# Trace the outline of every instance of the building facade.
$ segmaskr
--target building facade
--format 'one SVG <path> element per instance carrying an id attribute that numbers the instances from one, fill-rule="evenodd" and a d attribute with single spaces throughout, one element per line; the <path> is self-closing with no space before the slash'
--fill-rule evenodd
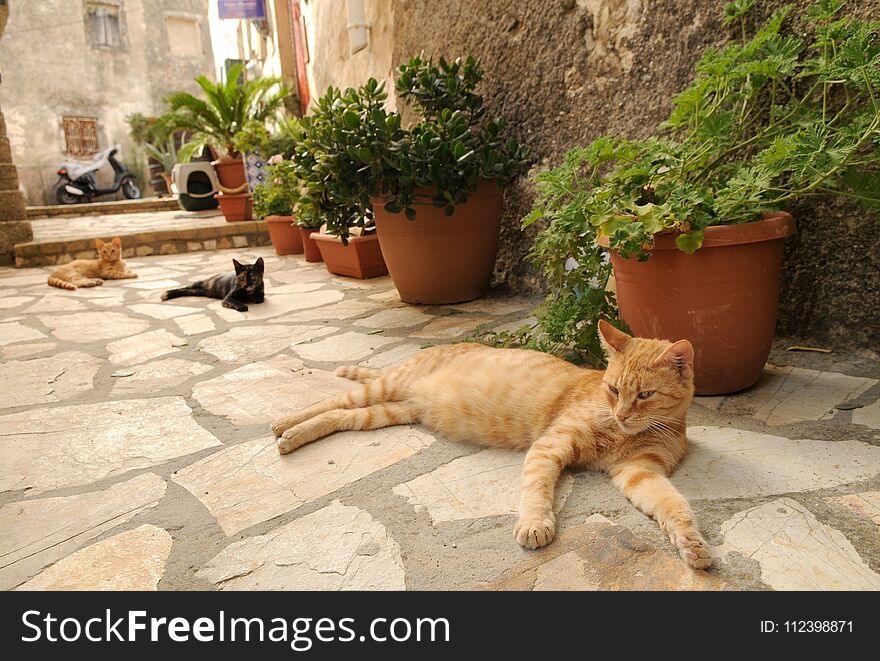
<path id="1" fill-rule="evenodd" d="M 3 82 L 0 92 L 13 154 L 28 205 L 53 204 L 57 164 L 72 160 L 87 160 L 97 151 L 119 142 L 123 147 L 121 156 L 131 169 L 143 167 L 129 138 L 126 117 L 139 112 L 149 116 L 162 113 L 164 94 L 177 89 L 197 90 L 194 78 L 200 74 L 215 77 L 208 17 L 208 0 L 42 0 L 38 2 L 17 2 L 12 5 L 6 32 L 0 46 Z"/>

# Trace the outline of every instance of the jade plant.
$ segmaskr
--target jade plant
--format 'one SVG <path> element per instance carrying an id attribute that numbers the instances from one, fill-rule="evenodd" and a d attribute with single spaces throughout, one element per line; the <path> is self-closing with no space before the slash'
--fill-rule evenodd
<path id="1" fill-rule="evenodd" d="M 471 57 L 448 62 L 441 57 L 436 67 L 430 59 L 415 57 L 398 69 L 396 87 L 399 99 L 412 105 L 420 120 L 410 129 L 404 128 L 400 113 L 387 111 L 384 84 L 370 78 L 363 86 L 342 91 L 331 87 L 317 102 L 312 114 L 302 120 L 305 138 L 297 145 L 294 158 L 304 190 L 300 206 L 327 223 L 328 232 L 346 239 L 352 226 L 362 226 L 372 219 L 374 201 L 380 201 L 389 213 L 402 213 L 412 221 L 418 216 L 418 204 L 430 203 L 451 215 L 457 205 L 466 202 L 480 180 L 490 180 L 502 187 L 525 168 L 529 151 L 513 138 L 504 138 L 504 121 L 500 118 L 486 119 L 482 97 L 475 90 L 483 76 L 477 60 Z"/>
<path id="2" fill-rule="evenodd" d="M 838 17 L 843 0 L 823 0 L 807 9 L 803 17 L 811 27 L 809 38 L 782 33 L 793 6 L 779 9 L 749 37 L 749 12 L 754 0 L 738 0 L 725 8 L 725 22 L 737 31 L 737 38 L 720 49 L 709 48 L 697 65 L 693 80 L 673 101 L 673 111 L 654 136 L 639 141 L 603 136 L 567 154 L 561 165 L 537 176 L 537 199 L 522 225 L 543 221 L 548 226 L 539 233 L 529 256 L 549 282 L 550 292 L 539 312 L 537 327 L 487 338 L 495 342 L 539 348 L 599 364 L 603 358 L 596 331 L 599 318 L 620 325 L 613 293 L 604 290 L 611 268 L 598 239 L 606 236 L 611 249 L 643 261 L 650 257 L 654 235 L 675 232 L 677 246 L 688 254 L 700 249 L 707 226 L 760 220 L 761 212 L 784 209 L 792 202 L 818 196 L 845 196 L 876 209 L 880 200 L 880 23 Z"/>

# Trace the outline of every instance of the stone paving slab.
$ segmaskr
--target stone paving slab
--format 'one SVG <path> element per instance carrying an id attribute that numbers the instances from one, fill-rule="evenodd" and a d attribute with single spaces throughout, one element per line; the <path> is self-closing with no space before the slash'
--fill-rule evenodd
<path id="1" fill-rule="evenodd" d="M 343 392 L 352 386 L 351 382 L 337 377 L 326 371 L 304 369 L 302 361 L 281 354 L 268 361 L 252 363 L 236 369 L 221 376 L 197 383 L 193 391 L 193 397 L 209 412 L 227 419 L 235 425 L 264 424 L 267 429 L 270 422 L 284 414 L 315 403 L 324 398 Z"/>
<path id="2" fill-rule="evenodd" d="M 132 530 L 123 532 L 71 554 L 15 589 L 29 591 L 155 591 L 165 569 L 165 564 L 172 547 L 172 537 L 164 530 L 152 525 L 144 525 Z"/>
<path id="3" fill-rule="evenodd" d="M 561 531 L 552 545 L 507 570 L 497 580 L 474 587 L 491 590 L 565 591 L 636 590 L 664 590 L 713 591 L 726 589 L 725 583 L 707 572 L 690 570 L 676 558 L 668 556 L 637 537 L 629 530 L 600 515 L 592 515 L 581 525 Z"/>
<path id="4" fill-rule="evenodd" d="M 90 540 L 126 522 L 145 509 L 156 506 L 165 493 L 167 483 L 157 475 L 148 473 L 124 482 L 118 483 L 104 490 L 63 497 L 52 497 L 7 504 L 0 507 L 0 565 L 0 589 L 8 589 L 24 582 L 46 567 L 68 555 Z"/>
<path id="5" fill-rule="evenodd" d="M 739 414 L 748 414 L 770 426 L 775 426 L 811 420 L 829 419 L 833 416 L 836 405 L 856 398 L 869 388 L 877 384 L 879 380 L 836 373 L 792 367 L 779 367 L 768 364 L 760 382 L 745 392 L 729 397 L 700 397 L 695 401 L 716 411 L 730 410 Z"/>
<path id="6" fill-rule="evenodd" d="M 179 471 L 172 480 L 188 490 L 207 507 L 227 535 L 232 535 L 246 528 L 297 508 L 375 472 L 409 457 L 432 444 L 435 437 L 415 427 L 393 427 L 373 431 L 340 433 L 318 442 L 307 445 L 288 455 L 279 455 L 274 438 L 266 438 L 244 443 L 225 449 Z"/>
<path id="7" fill-rule="evenodd" d="M 850 510 L 863 517 L 870 519 L 878 528 L 878 532 L 880 532 L 880 491 L 872 491 L 828 498 L 826 500 L 828 503 L 845 507 Z"/>
<path id="8" fill-rule="evenodd" d="M 405 574 L 397 542 L 388 535 L 385 527 L 366 512 L 355 507 L 347 507 L 336 501 L 326 507 L 264 535 L 232 544 L 210 561 L 197 575 L 212 582 L 221 590 L 401 590 L 405 588 Z"/>
<path id="9" fill-rule="evenodd" d="M 518 513 L 519 503 L 519 486 L 524 453 L 505 449 L 489 448 L 468 456 L 459 458 L 411 481 L 396 486 L 391 490 L 394 494 L 404 497 L 417 511 L 426 510 L 435 526 L 444 522 Z M 557 486 L 555 511 L 561 510 L 572 488 L 572 476 L 565 473 Z"/>
<path id="10" fill-rule="evenodd" d="M 376 368 L 392 367 L 427 347 L 463 340 L 478 326 L 515 329 L 528 322 L 537 299 L 498 297 L 452 306 L 406 306 L 387 277 L 361 281 L 337 277 L 298 256 L 278 256 L 269 248 L 242 247 L 231 251 L 131 257 L 126 262 L 142 277 L 71 292 L 48 288 L 49 268 L 0 271 L 0 499 L 0 588 L 230 589 L 273 588 L 514 589 L 874 589 L 880 564 L 877 493 L 880 488 L 880 363 L 856 354 L 820 358 L 775 352 L 764 381 L 750 391 L 725 398 L 699 398 L 690 412 L 691 452 L 671 479 L 689 499 L 717 558 L 710 573 L 688 571 L 654 522 L 635 510 L 601 474 L 565 474 L 558 493 L 558 540 L 537 552 L 523 551 L 513 540 L 522 454 L 450 442 L 417 425 L 339 434 L 280 457 L 266 429 L 279 416 L 359 385 L 332 375 L 337 365 L 354 363 Z M 265 259 L 267 301 L 241 314 L 203 297 L 161 302 L 162 289 L 230 270 L 232 256 L 246 263 Z"/>
<path id="11" fill-rule="evenodd" d="M 880 590 L 880 576 L 869 568 L 849 541 L 841 532 L 817 520 L 807 508 L 791 498 L 781 498 L 738 513 L 720 526 L 724 541 L 718 551 L 722 556 L 736 552 L 760 563 L 762 580 L 776 590 Z"/>
<path id="12" fill-rule="evenodd" d="M 191 411 L 181 397 L 162 397 L 57 407 L 53 409 L 41 408 L 0 416 L 0 427 L 3 431 L 3 451 L 0 455 L 0 492 L 25 489 L 33 493 L 64 487 L 86 484 L 135 469 L 150 467 L 176 457 L 206 449 L 221 444 L 216 438 L 193 420 Z"/>
<path id="13" fill-rule="evenodd" d="M 817 440 L 788 438 L 729 428 L 695 427 L 687 429 L 692 449 L 672 477 L 672 482 L 690 499 L 740 498 L 824 489 L 877 477 L 880 473 L 880 448 L 856 441 L 841 440 L 833 443 Z"/>
<path id="14" fill-rule="evenodd" d="M 60 353 L 50 357 L 27 360 L 11 360 L 0 364 L 0 390 L 3 394 L 0 404 L 0 409 L 14 408 L 27 405 L 44 404 L 60 401 L 74 397 L 93 388 L 93 379 L 101 364 L 99 359 L 78 351 Z"/>

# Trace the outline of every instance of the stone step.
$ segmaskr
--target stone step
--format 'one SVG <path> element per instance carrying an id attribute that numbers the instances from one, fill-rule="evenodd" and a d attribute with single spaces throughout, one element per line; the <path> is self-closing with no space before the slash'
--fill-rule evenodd
<path id="1" fill-rule="evenodd" d="M 206 227 L 189 227 L 125 233 L 124 231 L 113 233 L 123 239 L 123 259 L 138 256 L 178 254 L 193 252 L 267 245 L 271 243 L 265 221 L 226 222 L 222 217 L 218 217 L 216 224 Z M 98 231 L 91 235 L 75 239 L 46 239 L 15 244 L 15 267 L 51 266 L 76 259 L 96 258 L 95 238 L 109 238 Z"/>
<path id="2" fill-rule="evenodd" d="M 27 206 L 27 216 L 31 219 L 51 217 L 62 217 L 92 215 L 108 215 L 158 211 L 180 210 L 176 197 L 148 197 L 137 200 L 119 200 L 70 205 Z"/>

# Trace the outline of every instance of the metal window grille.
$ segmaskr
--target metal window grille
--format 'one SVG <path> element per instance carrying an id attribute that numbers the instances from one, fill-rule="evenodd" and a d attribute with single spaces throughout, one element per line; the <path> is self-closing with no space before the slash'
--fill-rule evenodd
<path id="1" fill-rule="evenodd" d="M 66 154 L 73 156 L 89 156 L 98 152 L 97 118 L 81 117 L 63 117 L 63 124 L 66 146 Z"/>

